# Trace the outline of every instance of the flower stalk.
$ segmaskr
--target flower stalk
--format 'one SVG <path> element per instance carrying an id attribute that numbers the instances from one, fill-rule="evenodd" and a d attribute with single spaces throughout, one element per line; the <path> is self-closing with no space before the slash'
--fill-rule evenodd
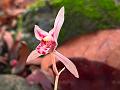
<path id="1" fill-rule="evenodd" d="M 65 66 L 58 74 L 57 76 L 56 74 L 55 81 L 54 90 L 57 90 L 58 86 L 59 77 L 61 73 L 65 70 Z"/>
<path id="2" fill-rule="evenodd" d="M 55 79 L 54 90 L 57 90 L 58 86 L 59 77 L 61 73 L 65 70 L 65 67 L 61 70 L 58 72 L 55 59 L 55 56 L 52 52 L 51 55 L 52 59 L 51 57 L 53 65 L 53 70 L 55 74 Z"/>

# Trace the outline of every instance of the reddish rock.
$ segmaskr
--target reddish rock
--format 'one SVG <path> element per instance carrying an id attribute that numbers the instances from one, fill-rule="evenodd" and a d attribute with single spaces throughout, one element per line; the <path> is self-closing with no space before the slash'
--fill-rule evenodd
<path id="1" fill-rule="evenodd" d="M 23 78 L 15 75 L 0 75 L 0 82 L 1 80 L 0 85 L 0 90 L 44 90 L 42 88 L 37 85 L 29 85 L 27 81 Z"/>
<path id="2" fill-rule="evenodd" d="M 113 68 L 105 64 L 98 62 L 94 61 L 90 61 L 86 59 L 82 58 L 71 58 L 71 62 L 72 60 L 73 62 L 76 66 L 78 70 L 78 72 L 80 76 L 80 78 L 76 78 L 66 69 L 61 73 L 59 81 L 59 90 L 120 90 L 120 70 Z M 62 69 L 64 67 L 62 63 L 58 62 L 60 63 L 57 63 L 57 65 L 58 69 Z"/>

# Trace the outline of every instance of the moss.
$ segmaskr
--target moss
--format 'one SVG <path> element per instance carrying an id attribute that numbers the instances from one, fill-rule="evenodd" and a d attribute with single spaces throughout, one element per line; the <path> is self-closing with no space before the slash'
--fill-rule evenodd
<path id="1" fill-rule="evenodd" d="M 93 32 L 99 30 L 111 28 L 118 28 L 120 24 L 120 6 L 116 6 L 113 0 L 73 0 L 58 0 L 56 3 L 56 0 L 52 0 L 52 4 L 55 10 L 56 8 L 58 12 L 58 9 L 63 6 L 65 7 L 65 22 L 63 26 L 64 32 L 65 33 L 63 37 L 61 39 L 64 37 L 64 39 L 68 39 L 71 35 L 72 37 L 79 34 L 85 34 L 91 32 Z"/>
<path id="2" fill-rule="evenodd" d="M 60 43 L 61 43 L 69 38 L 77 35 L 84 34 L 92 32 L 99 30 L 113 28 L 118 28 L 120 24 L 120 6 L 118 5 L 116 6 L 114 2 L 114 0 L 73 0 L 51 0 L 50 2 L 52 6 L 53 11 L 56 11 L 56 14 L 51 13 L 51 15 L 55 15 L 54 17 L 55 17 L 57 13 L 59 9 L 63 6 L 65 7 L 65 20 L 64 24 L 60 33 L 59 42 Z M 34 24 L 39 24 L 40 19 L 39 21 L 38 17 L 43 18 L 39 15 L 41 15 L 41 13 L 39 13 L 39 9 L 32 8 L 25 16 L 25 19 L 24 26 L 27 30 L 28 31 L 32 31 Z M 44 4 L 40 5 L 39 6 L 37 3 L 36 8 L 43 8 Z M 52 21 L 52 24 L 50 23 L 52 26 L 53 22 Z M 51 29 L 50 27 L 49 31 Z M 37 16 L 37 21 L 36 19 Z M 26 26 L 28 27 L 25 27 Z"/>

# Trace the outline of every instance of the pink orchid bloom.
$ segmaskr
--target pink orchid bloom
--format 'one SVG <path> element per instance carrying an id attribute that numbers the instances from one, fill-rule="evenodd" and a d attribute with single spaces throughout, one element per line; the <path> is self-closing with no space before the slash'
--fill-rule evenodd
<path id="1" fill-rule="evenodd" d="M 79 78 L 78 72 L 75 65 L 66 57 L 61 54 L 54 49 L 56 49 L 58 44 L 57 41 L 57 40 L 59 33 L 64 21 L 64 7 L 62 7 L 58 13 L 58 14 L 55 20 L 54 27 L 53 29 L 48 32 L 45 31 L 39 28 L 39 26 L 35 25 L 34 31 L 35 35 L 35 36 L 39 41 L 40 39 L 40 43 L 36 48 L 36 49 L 32 51 L 30 55 L 28 56 L 27 61 L 28 62 L 37 58 L 41 55 L 45 55 L 49 53 L 53 53 L 51 54 L 54 55 L 56 59 L 61 61 L 65 66 L 75 77 Z M 53 66 L 56 66 L 55 62 L 54 64 L 53 62 Z M 53 71 L 57 72 L 57 70 L 55 70 Z M 53 69 L 55 69 L 54 67 Z"/>

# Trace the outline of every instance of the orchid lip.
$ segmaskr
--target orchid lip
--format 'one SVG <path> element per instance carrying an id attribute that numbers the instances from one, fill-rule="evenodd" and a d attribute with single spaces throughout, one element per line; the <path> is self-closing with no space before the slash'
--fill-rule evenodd
<path id="1" fill-rule="evenodd" d="M 53 39 L 51 36 L 49 36 L 45 37 L 45 38 L 41 40 L 40 44 L 36 47 L 36 51 L 37 50 L 39 54 L 45 55 L 52 52 L 56 49 L 57 44 Z"/>

